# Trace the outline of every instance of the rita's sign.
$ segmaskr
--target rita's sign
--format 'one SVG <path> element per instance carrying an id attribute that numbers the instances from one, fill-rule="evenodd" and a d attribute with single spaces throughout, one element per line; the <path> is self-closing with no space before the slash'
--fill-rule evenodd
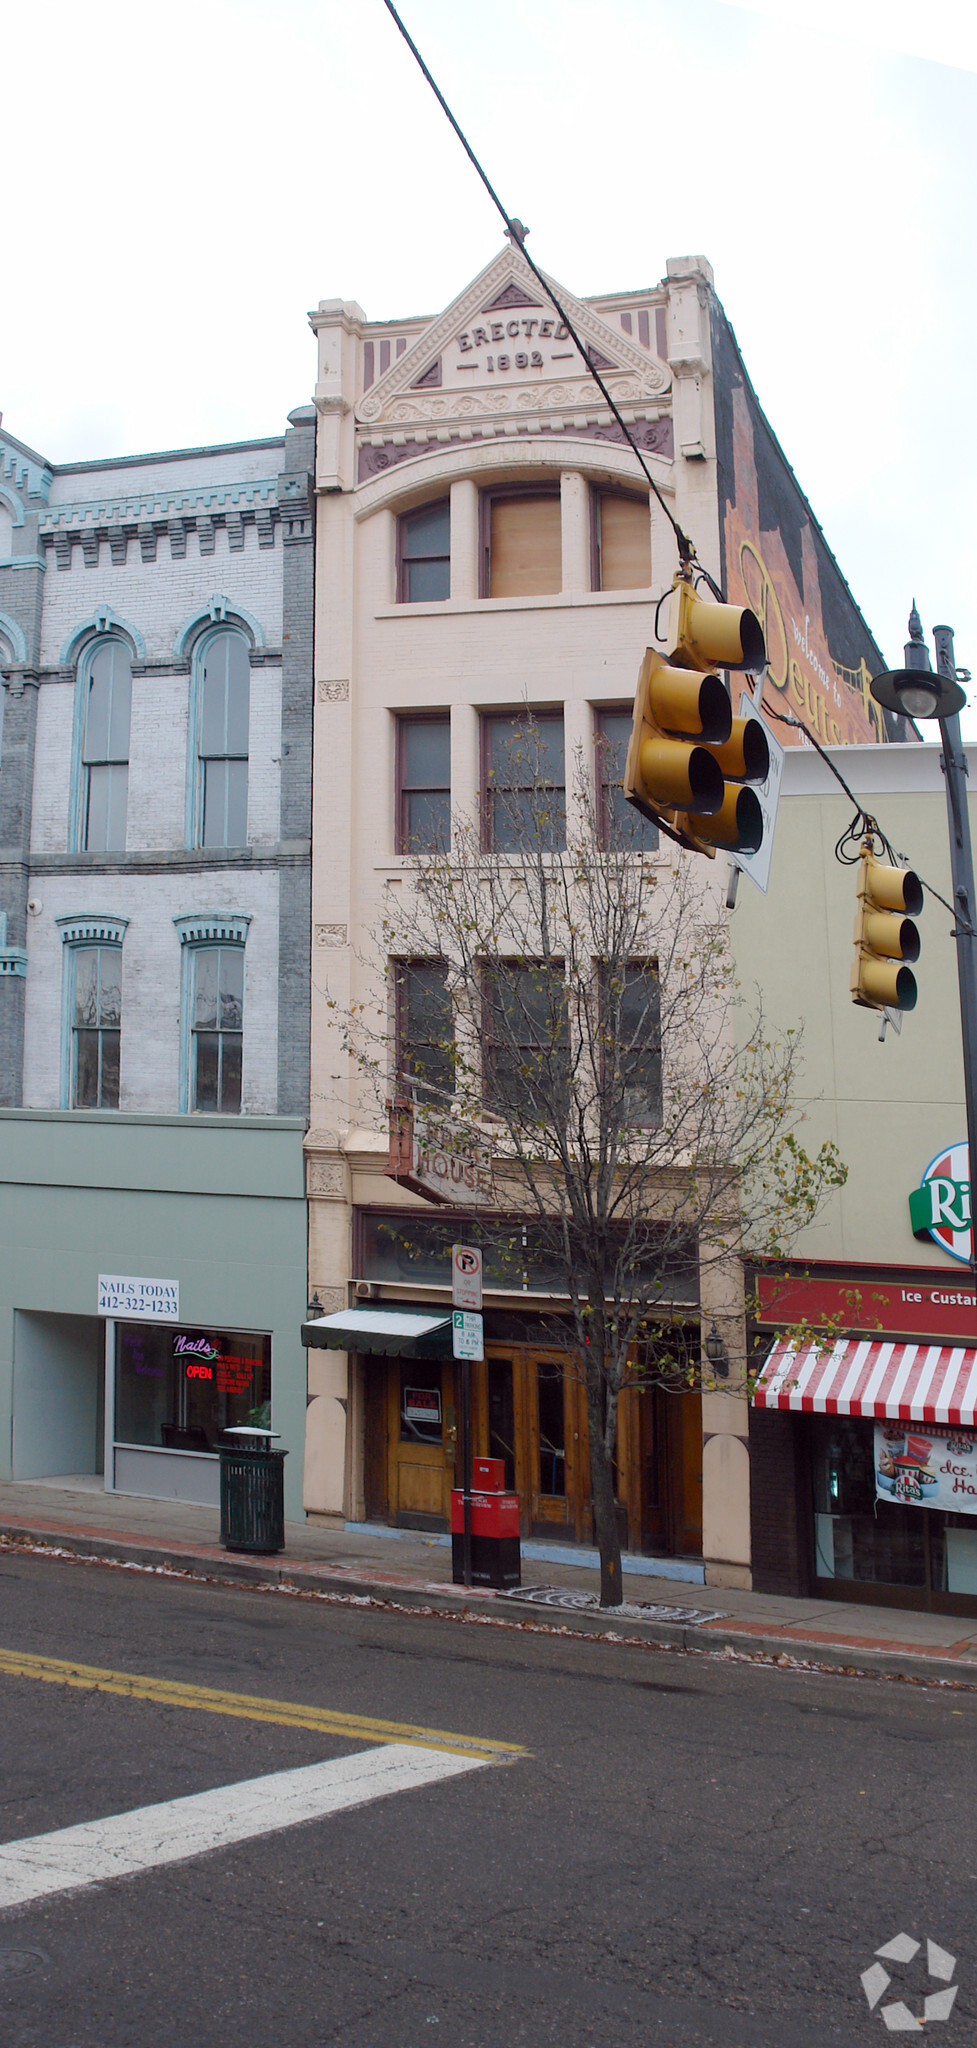
<path id="1" fill-rule="evenodd" d="M 930 1238 L 952 1257 L 967 1264 L 972 1258 L 972 1221 L 970 1175 L 967 1142 L 960 1141 L 938 1153 L 926 1169 L 919 1188 L 912 1190 L 909 1199 L 911 1225 L 914 1236 L 920 1239 Z"/>

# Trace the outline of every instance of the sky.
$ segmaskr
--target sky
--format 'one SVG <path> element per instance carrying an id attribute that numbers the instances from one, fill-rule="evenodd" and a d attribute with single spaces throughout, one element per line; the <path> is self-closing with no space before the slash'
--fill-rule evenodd
<path id="1" fill-rule="evenodd" d="M 756 0 L 494 0 L 490 9 L 446 0 L 402 0 L 402 14 L 510 212 L 529 224 L 534 260 L 580 297 L 655 284 L 671 255 L 707 254 L 757 393 L 888 663 L 898 665 L 913 597 L 925 623 L 955 626 L 957 663 L 977 667 L 977 449 L 972 364 L 977 323 L 977 9 L 932 0 Z M 16 82 L 17 123 L 7 122 L 0 405 L 6 429 L 56 462 L 277 434 L 314 387 L 316 349 L 305 315 L 322 298 L 355 299 L 372 319 L 438 312 L 502 246 L 500 222 L 379 0 L 170 0 L 166 8 L 135 8 L 129 0 L 48 0 L 46 7 L 13 11 L 4 26 L 5 75 Z M 964 727 L 977 738 L 977 707 Z"/>

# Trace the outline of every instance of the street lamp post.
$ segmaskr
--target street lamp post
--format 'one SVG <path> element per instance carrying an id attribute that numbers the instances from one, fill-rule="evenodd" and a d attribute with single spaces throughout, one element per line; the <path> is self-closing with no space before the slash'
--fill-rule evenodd
<path id="1" fill-rule="evenodd" d="M 870 690 L 881 705 L 916 720 L 939 722 L 942 742 L 941 762 L 946 789 L 953 902 L 957 921 L 952 934 L 956 940 L 971 1199 L 971 1270 L 977 1300 L 977 1238 L 973 1218 L 973 1190 L 977 1159 L 977 906 L 967 794 L 968 770 L 961 737 L 959 713 L 967 698 L 961 684 L 969 679 L 969 672 L 955 667 L 953 632 L 947 625 L 933 628 L 938 664 L 933 671 L 915 603 L 909 618 L 910 641 L 905 646 L 906 668 L 874 677 Z"/>

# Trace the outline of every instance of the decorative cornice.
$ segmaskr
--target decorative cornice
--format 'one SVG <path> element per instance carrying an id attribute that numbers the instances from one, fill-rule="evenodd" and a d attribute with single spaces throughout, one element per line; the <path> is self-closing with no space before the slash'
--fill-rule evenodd
<path id="1" fill-rule="evenodd" d="M 129 920 L 124 917 L 115 917 L 104 915 L 58 917 L 55 922 L 61 932 L 62 942 L 68 944 L 92 943 L 97 942 L 121 945 Z"/>
<path id="2" fill-rule="evenodd" d="M 247 938 L 251 917 L 244 914 L 214 914 L 173 918 L 173 922 L 178 933 L 181 946 L 220 942 L 244 945 Z"/>
<path id="3" fill-rule="evenodd" d="M 135 530 L 142 522 L 159 521 L 164 524 L 172 517 L 183 516 L 193 522 L 198 513 L 211 516 L 275 505 L 277 501 L 277 477 L 246 481 L 163 487 L 144 492 L 121 493 L 104 499 L 90 498 L 48 507 L 42 518 L 41 531 L 46 536 L 66 529 L 101 528 L 130 523 Z"/>
<path id="4" fill-rule="evenodd" d="M 16 947 L 1 947 L 0 952 L 0 978 L 26 978 L 27 955 L 25 949 Z"/>
<path id="5" fill-rule="evenodd" d="M 0 480 L 22 500 L 25 496 L 36 504 L 46 504 L 53 479 L 53 472 L 47 464 L 23 451 L 16 451 L 0 435 Z"/>
<path id="6" fill-rule="evenodd" d="M 431 434 L 422 429 L 411 435 L 374 435 L 359 446 L 357 480 L 360 485 L 408 460 L 443 452 L 445 448 L 475 444 L 483 448 L 512 440 L 512 431 L 501 437 L 494 427 L 467 427 L 447 433 Z M 626 446 L 624 436 L 617 424 L 607 413 L 589 418 L 585 423 L 564 419 L 552 422 L 520 421 L 514 430 L 519 441 L 536 436 L 548 443 L 568 437 L 591 440 L 607 445 Z M 674 434 L 670 413 L 650 418 L 637 417 L 628 422 L 639 447 L 670 462 L 674 455 Z"/>
<path id="7" fill-rule="evenodd" d="M 215 528 L 224 526 L 231 551 L 240 551 L 245 546 L 245 527 L 256 528 L 259 549 L 273 548 L 280 517 L 277 499 L 277 479 L 230 485 L 216 485 L 105 500 L 83 502 L 49 509 L 43 520 L 38 539 L 43 550 L 53 551 L 58 569 L 70 570 L 74 546 L 81 544 L 85 567 L 97 567 L 102 546 L 108 542 L 112 564 L 123 567 L 127 563 L 129 543 L 138 540 L 142 563 L 155 563 L 160 542 L 168 542 L 170 560 L 186 558 L 188 534 L 196 532 L 200 556 L 215 553 Z"/>
<path id="8" fill-rule="evenodd" d="M 436 394 L 411 391 L 393 396 L 383 410 L 382 424 L 406 428 L 416 423 L 491 420 L 502 422 L 501 431 L 515 431 L 515 422 L 531 415 L 537 429 L 568 412 L 592 417 L 600 402 L 592 380 L 585 379 L 540 384 Z M 669 381 L 656 359 L 650 359 L 644 376 L 616 374 L 610 387 L 617 403 L 626 409 L 660 399 L 667 393 Z M 373 420 L 364 415 L 363 424 L 372 426 Z"/>

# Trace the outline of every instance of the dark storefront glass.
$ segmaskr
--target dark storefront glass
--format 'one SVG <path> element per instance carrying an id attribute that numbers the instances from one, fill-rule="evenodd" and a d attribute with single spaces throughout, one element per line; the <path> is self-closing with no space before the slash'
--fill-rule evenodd
<path id="1" fill-rule="evenodd" d="M 482 1248 L 484 1287 L 507 1292 L 523 1291 L 558 1295 L 567 1293 L 566 1268 L 538 1225 L 517 1219 L 486 1222 L 465 1217 L 445 1220 L 418 1218 L 402 1211 L 392 1215 L 364 1209 L 358 1213 L 360 1270 L 356 1277 L 374 1281 L 451 1287 L 451 1245 L 460 1240 Z M 696 1301 L 698 1281 L 694 1263 L 659 1259 L 651 1241 L 634 1252 L 634 1272 L 640 1284 L 660 1275 L 664 1299 Z"/>
<path id="2" fill-rule="evenodd" d="M 539 1459 L 539 1492 L 545 1495 L 562 1497 L 566 1495 L 564 1384 L 562 1369 L 558 1364 L 540 1363 L 537 1369 L 537 1396 Z"/>
<path id="3" fill-rule="evenodd" d="M 248 1333 L 165 1327 L 136 1323 L 116 1326 L 116 1439 L 119 1443 L 208 1453 L 217 1449 L 222 1430 L 230 1426 L 268 1426 L 270 1419 L 271 1373 L 271 1337 Z"/>
<path id="4" fill-rule="evenodd" d="M 876 1499 L 873 1422 L 861 1418 L 838 1416 L 811 1416 L 815 1528 L 815 1572 L 817 1579 L 850 1581 L 865 1586 L 901 1587 L 934 1594 L 977 1594 L 977 1517 Z"/>

